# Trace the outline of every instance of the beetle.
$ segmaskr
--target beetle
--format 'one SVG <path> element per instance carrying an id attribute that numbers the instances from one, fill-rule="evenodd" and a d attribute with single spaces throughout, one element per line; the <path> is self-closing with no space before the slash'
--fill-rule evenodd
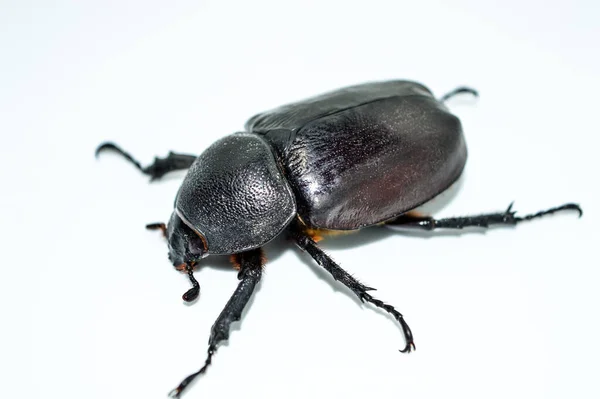
<path id="1" fill-rule="evenodd" d="M 198 156 L 170 152 L 166 158 L 156 158 L 152 164 L 145 167 L 114 143 L 108 142 L 97 147 L 96 155 L 107 150 L 116 151 L 154 181 L 170 171 L 189 169 L 175 199 L 174 209 L 168 223 L 150 223 L 146 228 L 161 230 L 168 242 L 169 259 L 177 270 L 187 273 L 192 286 L 182 297 L 188 303 L 198 297 L 201 288 L 192 273 L 202 258 L 211 255 L 229 255 L 238 271 L 239 284 L 211 329 L 206 360 L 201 369 L 185 378 L 169 395 L 177 399 L 191 382 L 206 371 L 219 344 L 228 339 L 231 323 L 240 320 L 242 312 L 260 279 L 265 261 L 261 247 L 284 232 L 333 277 L 354 292 L 363 301 L 389 312 L 401 326 L 405 343 L 401 352 L 410 352 L 415 346 L 412 333 L 402 314 L 394 308 L 371 295 L 372 288 L 361 283 L 335 263 L 316 243 L 321 236 L 338 231 L 353 231 L 376 225 L 429 230 L 440 228 L 461 229 L 468 227 L 488 228 L 493 225 L 512 225 L 564 210 L 582 211 L 578 204 L 569 203 L 524 216 L 517 216 L 511 205 L 503 212 L 439 219 L 415 214 L 414 209 L 446 191 L 461 175 L 467 159 L 467 149 L 460 121 L 445 106 L 445 101 L 459 93 L 479 94 L 471 88 L 460 87 L 437 100 L 425 85 L 410 81 L 397 80 L 356 85 L 327 93 L 256 115 L 247 121 L 244 131 L 221 138 Z"/>

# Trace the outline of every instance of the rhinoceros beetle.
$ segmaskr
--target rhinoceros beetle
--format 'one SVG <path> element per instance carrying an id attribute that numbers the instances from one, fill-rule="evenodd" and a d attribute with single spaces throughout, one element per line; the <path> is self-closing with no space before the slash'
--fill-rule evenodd
<path id="1" fill-rule="evenodd" d="M 221 138 L 198 156 L 170 152 L 166 158 L 158 158 L 146 168 L 114 143 L 104 143 L 97 148 L 96 155 L 105 150 L 118 152 L 154 181 L 170 171 L 189 169 L 176 196 L 174 210 L 168 223 L 149 223 L 148 229 L 161 229 L 168 242 L 169 259 L 177 270 L 187 273 L 193 287 L 182 296 L 185 301 L 193 301 L 199 294 L 200 287 L 192 273 L 202 258 L 211 255 L 229 255 L 238 271 L 238 287 L 212 327 L 206 360 L 203 367 L 183 380 L 169 395 L 177 398 L 195 378 L 206 371 L 219 344 L 228 338 L 231 324 L 239 319 L 261 277 L 265 260 L 261 247 L 279 235 L 286 234 L 339 282 L 345 285 L 363 301 L 385 310 L 397 320 L 403 331 L 405 345 L 401 352 L 410 352 L 415 346 L 410 328 L 399 311 L 371 295 L 372 288 L 364 285 L 344 270 L 319 248 L 317 240 L 328 233 L 354 230 L 377 225 L 429 230 L 441 228 L 460 229 L 473 226 L 483 228 L 495 225 L 512 225 L 564 210 L 582 211 L 578 204 L 569 203 L 525 216 L 517 216 L 510 205 L 506 211 L 473 216 L 436 219 L 412 211 L 448 189 L 461 175 L 467 159 L 467 150 L 460 121 L 445 106 L 445 101 L 459 93 L 478 94 L 473 89 L 461 87 L 438 99 L 424 85 L 409 81 L 388 81 L 347 87 L 259 114 L 247 121 L 244 131 Z"/>

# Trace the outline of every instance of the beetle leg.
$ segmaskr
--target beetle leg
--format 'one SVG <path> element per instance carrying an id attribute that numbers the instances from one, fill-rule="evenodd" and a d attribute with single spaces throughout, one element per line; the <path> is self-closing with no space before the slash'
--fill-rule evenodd
<path id="1" fill-rule="evenodd" d="M 462 86 L 457 88 L 446 94 L 439 99 L 440 102 L 445 102 L 451 98 L 458 94 L 467 93 L 469 93 L 476 97 L 480 97 L 479 96 L 478 92 L 474 89 L 467 87 Z"/>
<path id="2" fill-rule="evenodd" d="M 426 230 L 432 230 L 439 228 L 462 229 L 466 227 L 477 227 L 488 228 L 494 225 L 515 225 L 520 222 L 527 221 L 560 211 L 573 210 L 579 212 L 579 218 L 583 214 L 582 210 L 578 204 L 570 203 L 524 216 L 516 216 L 516 211 L 512 210 L 512 202 L 505 212 L 485 214 L 471 216 L 436 219 L 429 217 L 415 217 L 408 215 L 403 215 L 386 223 L 386 225 L 393 227 L 410 228 L 414 228 Z"/>
<path id="3" fill-rule="evenodd" d="M 188 169 L 193 163 L 197 157 L 193 155 L 182 154 L 170 152 L 166 158 L 160 158 L 156 157 L 153 163 L 146 167 L 142 167 L 139 161 L 135 159 L 128 153 L 113 143 L 107 142 L 100 145 L 96 150 L 96 158 L 102 152 L 108 150 L 114 151 L 118 153 L 135 166 L 139 170 L 143 173 L 151 177 L 151 181 L 159 179 L 167 173 L 172 171 Z"/>
<path id="4" fill-rule="evenodd" d="M 211 331 L 207 356 L 205 363 L 198 371 L 188 376 L 173 390 L 169 393 L 169 397 L 174 398 L 179 398 L 181 394 L 195 378 L 204 373 L 212 361 L 212 357 L 216 351 L 219 344 L 229 338 L 230 327 L 232 323 L 240 320 L 242 313 L 262 275 L 262 269 L 265 259 L 263 255 L 262 249 L 259 248 L 234 255 L 240 266 L 240 270 L 238 274 L 239 284 L 231 297 L 213 325 Z"/>
<path id="5" fill-rule="evenodd" d="M 393 307 L 375 298 L 367 292 L 375 289 L 364 285 L 343 269 L 336 263 L 322 250 L 317 245 L 315 241 L 296 227 L 292 229 L 292 235 L 299 247 L 304 250 L 321 266 L 332 275 L 335 280 L 339 281 L 355 293 L 362 302 L 368 302 L 384 310 L 390 314 L 400 323 L 406 344 L 404 348 L 399 352 L 408 353 L 413 349 L 416 349 L 413 339 L 412 333 L 402 314 Z"/>
<path id="6" fill-rule="evenodd" d="M 159 230 L 161 231 L 164 238 L 167 238 L 167 227 L 165 223 L 151 223 L 146 225 L 146 229 L 151 230 Z"/>

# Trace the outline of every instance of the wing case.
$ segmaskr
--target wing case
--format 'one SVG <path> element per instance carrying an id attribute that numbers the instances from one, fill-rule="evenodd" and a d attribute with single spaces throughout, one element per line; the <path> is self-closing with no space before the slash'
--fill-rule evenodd
<path id="1" fill-rule="evenodd" d="M 296 198 L 298 215 L 311 227 L 344 230 L 355 229 L 379 223 L 397 216 L 429 200 L 449 187 L 460 175 L 466 162 L 467 152 L 460 121 L 421 84 L 405 81 L 393 81 L 359 85 L 332 92 L 257 115 L 248 121 L 246 127 L 248 131 L 263 135 L 274 146 Z"/>

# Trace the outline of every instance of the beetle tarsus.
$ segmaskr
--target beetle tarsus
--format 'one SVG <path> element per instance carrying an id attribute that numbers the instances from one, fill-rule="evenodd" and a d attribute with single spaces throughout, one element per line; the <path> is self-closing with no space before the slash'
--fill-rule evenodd
<path id="1" fill-rule="evenodd" d="M 193 163 L 197 157 L 193 155 L 182 154 L 170 152 L 166 158 L 155 157 L 154 162 L 150 165 L 146 167 L 142 167 L 140 162 L 135 159 L 128 153 L 112 142 L 107 142 L 100 145 L 96 150 L 96 158 L 102 152 L 107 150 L 116 152 L 122 156 L 144 174 L 149 175 L 151 181 L 159 179 L 166 174 L 173 171 L 188 169 Z"/>
<path id="2" fill-rule="evenodd" d="M 516 221 L 530 220 L 558 212 L 569 210 L 573 210 L 578 213 L 578 217 L 582 217 L 583 212 L 579 204 L 573 203 L 568 203 L 560 206 L 541 211 L 533 214 L 528 215 L 521 217 L 516 217 Z"/>
<path id="3" fill-rule="evenodd" d="M 474 96 L 475 97 L 479 97 L 479 93 L 474 89 L 469 87 L 467 87 L 462 86 L 455 89 L 441 97 L 439 101 L 441 102 L 445 102 L 451 98 L 459 94 L 468 93 Z"/>
<path id="4" fill-rule="evenodd" d="M 302 232 L 301 228 L 294 226 L 291 231 L 293 237 L 300 248 L 304 250 L 321 266 L 332 275 L 334 279 L 342 283 L 358 296 L 362 303 L 368 302 L 392 315 L 399 323 L 402 329 L 405 341 L 405 347 L 399 351 L 405 354 L 416 348 L 414 342 L 412 333 L 410 328 L 404 319 L 402 314 L 396 310 L 393 306 L 387 304 L 380 300 L 375 298 L 366 291 L 373 291 L 374 288 L 366 286 L 360 282 L 344 270 L 319 248 L 314 240 Z"/>
<path id="5" fill-rule="evenodd" d="M 198 376 L 206 372 L 206 370 L 212 361 L 212 357 L 216 351 L 216 347 L 210 346 L 207 352 L 207 357 L 203 366 L 200 370 L 192 374 L 187 377 L 179 384 L 177 388 L 174 389 L 167 395 L 171 398 L 178 399 L 182 393 L 193 380 Z"/>
<path id="6" fill-rule="evenodd" d="M 240 270 L 238 274 L 239 283 L 236 289 L 212 327 L 209 342 L 208 355 L 204 365 L 201 369 L 185 378 L 177 387 L 168 394 L 172 398 L 179 398 L 181 394 L 191 382 L 200 375 L 205 373 L 220 342 L 227 340 L 229 337 L 230 327 L 232 323 L 240 320 L 243 311 L 261 277 L 264 258 L 261 247 L 252 250 L 236 254 L 236 260 L 240 265 Z"/>
<path id="7" fill-rule="evenodd" d="M 512 210 L 513 203 L 511 203 L 506 211 L 499 213 L 481 214 L 481 215 L 436 219 L 429 217 L 415 217 L 408 215 L 403 215 L 385 224 L 393 227 L 412 228 L 427 230 L 433 230 L 438 228 L 461 229 L 468 227 L 475 227 L 488 228 L 495 225 L 513 226 L 523 221 L 527 221 L 562 211 L 577 211 L 580 218 L 583 212 L 580 206 L 574 203 L 569 203 L 531 214 L 523 216 L 516 216 L 517 212 Z"/>
<path id="8" fill-rule="evenodd" d="M 373 297 L 367 293 L 363 293 L 360 298 L 367 301 L 391 314 L 401 325 L 406 343 L 404 349 L 401 349 L 400 352 L 405 353 L 409 353 L 413 350 L 416 350 L 412 333 L 411 329 L 405 321 L 401 313 L 400 313 L 392 306 L 385 303 L 384 302 Z"/>
<path id="9" fill-rule="evenodd" d="M 139 162 L 128 153 L 115 144 L 111 142 L 106 142 L 97 147 L 95 154 L 96 158 L 98 158 L 100 153 L 106 151 L 114 151 L 122 156 L 128 161 L 134 165 L 137 169 L 143 172 L 143 168 Z"/>

